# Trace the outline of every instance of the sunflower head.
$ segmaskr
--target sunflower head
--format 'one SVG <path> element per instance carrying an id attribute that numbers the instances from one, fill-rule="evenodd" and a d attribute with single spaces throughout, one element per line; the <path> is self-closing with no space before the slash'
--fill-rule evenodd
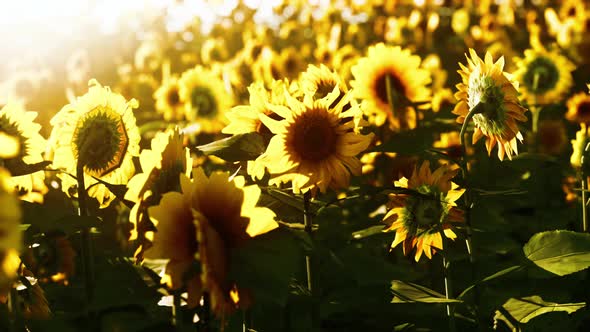
<path id="1" fill-rule="evenodd" d="M 274 134 L 265 152 L 256 161 L 257 165 L 264 165 L 271 174 L 270 184 L 279 184 L 291 181 L 293 191 L 297 193 L 308 190 L 325 192 L 328 187 L 336 189 L 347 187 L 351 173 L 357 175 L 361 173 L 361 163 L 355 156 L 367 148 L 371 142 L 373 135 L 362 135 L 358 133 L 359 129 L 355 120 L 360 112 L 356 104 L 343 111 L 343 107 L 349 103 L 351 96 L 350 92 L 341 97 L 341 92 L 337 87 L 323 99 L 316 99 L 310 94 L 305 95 L 302 102 L 290 95 L 288 91 L 284 89 L 287 105 L 270 105 L 273 112 L 279 115 L 281 119 L 277 120 L 261 114 L 262 121 L 270 130 Z M 340 101 L 334 102 L 340 97 Z"/>
<path id="2" fill-rule="evenodd" d="M 390 194 L 388 206 L 390 209 L 383 219 L 390 226 L 384 231 L 396 231 L 396 236 L 390 247 L 393 248 L 403 241 L 403 248 L 404 254 L 408 255 L 412 249 L 416 247 L 415 260 L 418 262 L 423 252 L 429 259 L 438 250 L 443 250 L 442 234 L 453 240 L 457 237 L 451 228 L 453 223 L 459 223 L 464 221 L 462 211 L 457 208 L 455 202 L 463 193 L 465 189 L 460 189 L 450 180 L 456 175 L 457 169 L 453 170 L 446 164 L 431 172 L 429 164 L 426 160 L 420 167 L 416 167 L 410 179 L 404 177 L 394 183 L 398 187 L 407 188 L 413 190 L 414 194 Z"/>
<path id="3" fill-rule="evenodd" d="M 576 67 L 564 56 L 555 51 L 549 52 L 543 49 L 529 49 L 524 51 L 525 59 L 514 58 L 518 68 L 515 73 L 515 77 L 520 83 L 520 90 L 525 100 L 530 104 L 539 104 L 556 103 L 560 101 L 564 94 L 568 92 L 572 84 L 571 73 Z"/>
<path id="4" fill-rule="evenodd" d="M 565 116 L 568 121 L 588 124 L 590 121 L 590 94 L 581 92 L 572 96 L 567 102 L 568 111 Z"/>
<path id="5" fill-rule="evenodd" d="M 369 48 L 367 57 L 361 58 L 351 70 L 355 80 L 351 82 L 355 97 L 363 100 L 361 107 L 371 122 L 378 126 L 383 125 L 387 120 L 391 129 L 412 128 L 416 125 L 415 109 L 408 105 L 414 102 L 427 100 L 430 96 L 430 89 L 425 86 L 431 82 L 429 71 L 420 68 L 421 57 L 412 54 L 406 49 L 402 49 L 398 46 L 386 46 L 383 42 Z"/>
<path id="6" fill-rule="evenodd" d="M 18 168 L 23 164 L 32 164 L 41 162 L 44 160 L 42 156 L 46 141 L 39 133 L 42 126 L 34 121 L 37 116 L 37 112 L 30 112 L 26 111 L 21 104 L 10 102 L 0 109 L 0 135 L 4 138 L 0 144 L 4 157 L 0 156 L 3 160 L 4 165 L 9 169 Z M 13 176 L 10 180 L 11 184 L 17 189 L 21 199 L 33 202 L 43 202 L 43 195 L 47 190 L 44 181 L 45 176 L 43 171 L 39 171 L 35 173 L 17 176 Z"/>
<path id="7" fill-rule="evenodd" d="M 332 71 L 326 66 L 322 64 L 318 67 L 314 65 L 309 65 L 306 71 L 302 73 L 299 82 L 304 94 L 311 94 L 316 99 L 320 99 L 324 98 L 336 88 L 340 91 L 340 96 L 343 96 L 348 90 L 347 86 L 337 73 Z M 334 102 L 337 103 L 341 97 Z"/>
<path id="8" fill-rule="evenodd" d="M 130 213 L 130 221 L 135 226 L 131 233 L 130 240 L 138 239 L 145 240 L 144 234 L 154 229 L 149 219 L 147 212 L 148 207 L 155 205 L 159 202 L 163 194 L 167 192 L 180 190 L 179 175 L 183 174 L 190 176 L 192 161 L 188 148 L 183 147 L 183 137 L 177 128 L 166 132 L 160 132 L 151 140 L 151 149 L 144 149 L 139 156 L 142 172 L 137 174 L 130 179 L 127 185 L 128 190 L 124 198 L 135 203 Z M 142 243 L 142 249 L 146 245 Z"/>
<path id="9" fill-rule="evenodd" d="M 280 120 L 281 116 L 273 111 L 270 105 L 286 105 L 286 101 L 284 91 L 286 90 L 297 96 L 301 96 L 299 85 L 292 83 L 285 79 L 277 81 L 273 80 L 270 85 L 270 91 L 267 90 L 263 82 L 259 81 L 253 83 L 248 87 L 249 97 L 249 105 L 240 105 L 233 108 L 226 115 L 230 123 L 221 132 L 228 134 L 238 134 L 256 132 L 269 141 L 272 135 L 271 131 L 264 124 L 260 118 L 261 113 L 276 120 Z"/>
<path id="10" fill-rule="evenodd" d="M 180 88 L 179 93 L 180 100 L 185 106 L 185 116 L 189 121 L 193 121 L 199 123 L 203 132 L 208 133 L 218 133 L 225 126 L 225 112 L 231 107 L 232 101 L 232 97 L 226 90 L 223 80 L 214 71 L 198 66 L 183 73 L 179 81 Z"/>
<path id="11" fill-rule="evenodd" d="M 4 252 L 8 250 L 20 250 L 22 234 L 19 228 L 22 213 L 20 207 L 18 199 L 15 194 L 14 188 L 11 182 L 10 173 L 5 169 L 0 167 L 0 252 Z"/>
<path id="12" fill-rule="evenodd" d="M 567 143 L 567 135 L 565 126 L 562 120 L 544 120 L 539 123 L 537 135 L 538 135 L 537 140 L 539 144 L 540 151 L 544 153 L 549 154 L 555 155 L 560 154 L 563 150 Z"/>
<path id="13" fill-rule="evenodd" d="M 108 87 L 103 87 L 93 79 L 88 93 L 62 108 L 51 121 L 54 128 L 52 134 L 52 142 L 54 153 L 53 165 L 69 174 L 76 174 L 77 164 L 83 165 L 85 181 L 89 187 L 88 192 L 89 196 L 97 198 L 104 208 L 114 199 L 114 195 L 102 184 L 97 184 L 96 177 L 110 184 L 125 184 L 136 171 L 131 157 L 139 155 L 139 133 L 132 110 L 138 106 L 136 100 L 126 101 L 124 97 L 111 91 Z M 78 183 L 67 174 L 58 174 L 62 181 L 62 189 L 68 194 L 72 194 L 72 190 Z"/>
<path id="14" fill-rule="evenodd" d="M 216 316 L 223 317 L 244 303 L 247 292 L 227 277 L 230 263 L 230 250 L 242 245 L 251 238 L 272 230 L 279 225 L 274 221 L 275 214 L 267 208 L 256 207 L 261 191 L 257 186 L 246 186 L 243 176 L 231 178 L 228 173 L 216 172 L 208 177 L 200 167 L 194 171 L 192 180 L 182 174 L 180 178 L 181 193 L 173 192 L 165 194 L 159 204 L 149 209 L 149 213 L 157 229 L 152 247 L 146 251 L 146 257 L 170 259 L 165 269 L 173 288 L 179 288 L 183 284 L 188 288 L 189 297 L 188 301 L 191 306 L 198 304 L 203 291 L 207 291 L 211 297 L 211 307 Z M 200 272 L 185 283 L 183 279 L 195 259 L 201 264 Z"/>
<path id="15" fill-rule="evenodd" d="M 523 122 L 527 120 L 525 115 L 526 109 L 521 106 L 518 99 L 518 83 L 512 80 L 512 76 L 503 71 L 504 60 L 501 56 L 494 64 L 491 53 L 486 53 L 485 61 L 479 58 L 473 49 L 470 49 L 471 58 L 467 57 L 468 66 L 459 63 L 462 70 L 458 71 L 462 78 L 462 83 L 457 84 L 458 91 L 454 97 L 459 101 L 452 112 L 458 115 L 457 122 L 463 123 L 470 110 L 476 109 L 473 118 L 475 129 L 472 141 L 476 142 L 482 137 L 486 136 L 486 146 L 489 155 L 496 144 L 498 144 L 498 158 L 502 161 L 505 155 L 511 160 L 513 154 L 518 154 L 516 139 L 522 141 L 523 137 L 518 128 L 517 121 Z"/>
<path id="16" fill-rule="evenodd" d="M 279 80 L 286 78 L 290 80 L 296 79 L 299 75 L 305 68 L 305 63 L 300 51 L 293 47 L 288 47 L 280 51 L 279 55 L 273 57 L 270 67 L 272 76 L 272 79 Z"/>
<path id="17" fill-rule="evenodd" d="M 184 117 L 184 105 L 180 98 L 179 92 L 180 88 L 177 76 L 169 76 L 171 77 L 166 77 L 158 89 L 154 92 L 153 96 L 156 101 L 155 106 L 158 113 L 161 113 L 166 121 L 181 121 Z"/>
<path id="18" fill-rule="evenodd" d="M 570 160 L 571 165 L 576 168 L 581 168 L 581 159 L 584 154 L 584 150 L 589 141 L 590 133 L 585 123 L 581 123 L 581 128 L 576 134 L 576 138 L 573 140 L 571 140 L 573 151 Z"/>

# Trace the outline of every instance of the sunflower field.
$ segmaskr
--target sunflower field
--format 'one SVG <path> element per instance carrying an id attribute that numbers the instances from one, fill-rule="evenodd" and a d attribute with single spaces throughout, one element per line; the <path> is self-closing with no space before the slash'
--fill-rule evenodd
<path id="1" fill-rule="evenodd" d="M 19 0 L 0 3 L 2 58 L 0 65 L 0 332 L 131 332 L 202 331 L 206 332 L 467 331 L 590 331 L 590 81 L 590 2 L 570 0 L 271 0 L 53 0 Z"/>

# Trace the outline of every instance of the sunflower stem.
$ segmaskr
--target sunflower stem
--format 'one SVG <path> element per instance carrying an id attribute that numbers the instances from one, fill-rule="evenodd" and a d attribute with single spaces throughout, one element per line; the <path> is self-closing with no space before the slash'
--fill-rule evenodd
<path id="1" fill-rule="evenodd" d="M 94 282 L 94 277 L 92 269 L 92 250 L 90 232 L 90 227 L 84 223 L 81 230 L 82 267 L 84 276 L 87 306 L 90 307 L 93 300 Z M 87 205 L 87 194 L 85 185 L 84 170 L 84 166 L 79 158 L 77 165 L 77 170 L 76 174 L 78 185 L 77 192 L 78 190 L 79 216 L 84 217 L 89 216 Z M 83 220 L 83 222 L 87 222 L 87 220 Z"/>
<path id="2" fill-rule="evenodd" d="M 447 300 L 452 298 L 452 285 L 450 275 L 450 262 L 447 261 L 445 256 L 443 253 L 442 257 L 443 271 L 445 287 L 445 296 Z M 446 311 L 448 319 L 449 327 L 449 331 L 456 332 L 456 325 L 454 317 L 454 310 L 453 306 L 448 302 L 446 306 Z"/>
<path id="3" fill-rule="evenodd" d="M 243 318 L 242 331 L 245 332 L 250 332 L 251 330 L 252 323 L 252 319 L 250 310 L 246 309 L 243 312 Z"/>
<path id="4" fill-rule="evenodd" d="M 394 94 L 395 92 L 393 88 L 391 79 L 392 79 L 390 75 L 386 75 L 385 79 L 387 96 L 387 100 L 390 107 L 392 117 L 393 116 L 395 115 L 395 107 L 394 102 L 395 98 Z M 406 128 L 407 126 L 406 122 L 405 124 L 405 119 L 404 115 L 399 117 L 400 123 L 400 127 L 402 128 Z M 404 123 L 401 122 L 404 121 Z"/>
<path id="5" fill-rule="evenodd" d="M 308 191 L 304 193 L 303 199 L 304 227 L 306 233 L 312 238 L 312 232 L 313 226 L 312 217 L 309 208 L 311 197 L 311 191 Z M 307 285 L 309 292 L 313 295 L 314 291 L 313 278 L 312 263 L 312 259 L 311 255 L 306 255 L 306 265 L 307 281 Z"/>
<path id="6" fill-rule="evenodd" d="M 465 140 L 465 133 L 469 123 L 473 117 L 475 115 L 483 112 L 484 107 L 484 103 L 479 103 L 469 111 L 464 120 L 460 133 L 460 141 L 462 148 L 462 158 L 460 164 L 465 189 L 464 196 L 465 212 L 466 238 L 465 241 L 471 267 L 471 279 L 474 279 L 476 275 L 476 262 L 475 258 L 472 238 L 471 211 L 473 204 L 470 187 L 468 183 L 468 178 L 467 155 Z M 479 290 L 476 282 L 474 289 L 475 305 L 475 317 L 478 328 L 481 327 L 477 310 L 479 299 Z"/>
<path id="7" fill-rule="evenodd" d="M 590 151 L 590 142 L 585 147 L 580 160 L 581 170 L 581 178 L 582 200 L 582 228 L 583 232 L 588 232 L 588 226 L 587 205 L 587 181 L 588 175 L 586 170 L 587 166 L 587 162 L 586 157 Z"/>
<path id="8" fill-rule="evenodd" d="M 180 316 L 181 302 L 181 296 L 180 291 L 174 291 L 173 294 L 172 316 L 172 325 L 177 327 L 181 325 L 182 321 Z"/>
<path id="9" fill-rule="evenodd" d="M 202 327 L 203 327 L 202 331 L 205 332 L 210 332 L 211 314 L 211 310 L 210 295 L 208 292 L 204 292 L 203 295 L 203 302 L 202 309 L 203 307 Z"/>
<path id="10" fill-rule="evenodd" d="M 316 300 L 318 293 L 317 277 L 315 274 L 315 261 L 313 257 L 314 253 L 314 249 L 312 247 L 312 252 L 306 255 L 306 263 L 307 285 L 312 302 L 310 309 L 311 313 L 311 319 L 313 330 L 315 330 L 318 325 L 318 309 Z M 313 242 L 313 233 L 312 235 L 313 228 L 312 215 L 310 210 L 311 194 L 311 190 L 307 190 L 303 196 L 303 208 L 305 232 L 309 235 L 310 238 Z"/>
<path id="11" fill-rule="evenodd" d="M 587 232 L 588 230 L 587 210 L 586 205 L 586 179 L 583 173 L 582 175 L 581 183 L 582 191 L 582 228 L 583 232 Z"/>
<path id="12" fill-rule="evenodd" d="M 18 291 L 15 287 L 11 287 L 8 296 L 8 305 L 12 316 L 10 320 L 11 322 L 11 330 L 14 332 L 18 332 L 22 331 L 23 325 L 21 309 L 19 303 L 19 296 Z"/>

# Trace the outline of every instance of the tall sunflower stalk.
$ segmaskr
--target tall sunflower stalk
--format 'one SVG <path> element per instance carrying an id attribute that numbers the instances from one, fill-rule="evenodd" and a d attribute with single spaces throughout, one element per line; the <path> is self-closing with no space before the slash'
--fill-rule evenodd
<path id="1" fill-rule="evenodd" d="M 83 224 L 81 231 L 81 239 L 82 261 L 83 272 L 85 281 L 85 286 L 86 298 L 89 305 L 92 302 L 94 289 L 94 279 L 92 255 L 92 247 L 90 233 L 90 228 L 87 224 Z M 77 193 L 78 191 L 79 217 L 86 217 L 90 215 L 87 207 L 87 195 L 84 177 L 84 164 L 79 158 L 78 160 L 76 170 L 76 176 L 78 184 Z"/>
<path id="2" fill-rule="evenodd" d="M 458 101 L 452 113 L 458 115 L 457 122 L 462 124 L 460 139 L 463 152 L 463 157 L 460 163 L 466 192 L 464 196 L 465 212 L 465 221 L 467 233 L 466 240 L 466 245 L 472 268 L 472 278 L 476 275 L 475 256 L 473 250 L 471 215 L 470 211 L 473 206 L 473 199 L 468 180 L 468 172 L 465 139 L 465 134 L 468 124 L 473 120 L 475 128 L 471 142 L 475 143 L 481 138 L 485 137 L 488 155 L 497 144 L 498 157 L 502 161 L 506 155 L 509 159 L 518 154 L 517 145 L 517 140 L 522 141 L 523 137 L 518 128 L 518 121 L 523 122 L 527 120 L 525 115 L 526 109 L 520 105 L 518 97 L 518 82 L 513 79 L 512 75 L 503 71 L 504 63 L 502 56 L 495 63 L 489 51 L 482 60 L 474 50 L 470 48 L 466 66 L 460 63 L 461 70 L 458 71 L 462 79 L 461 83 L 457 84 L 458 92 L 454 95 Z M 474 290 L 476 305 L 478 302 L 479 292 L 477 286 Z M 476 320 L 478 316 L 476 312 Z"/>

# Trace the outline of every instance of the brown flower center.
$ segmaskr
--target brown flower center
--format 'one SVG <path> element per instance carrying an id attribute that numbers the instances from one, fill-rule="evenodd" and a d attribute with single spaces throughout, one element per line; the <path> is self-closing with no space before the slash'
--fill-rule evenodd
<path id="1" fill-rule="evenodd" d="M 395 72 L 385 72 L 378 77 L 375 81 L 374 90 L 378 99 L 385 104 L 389 104 L 389 98 L 388 96 L 391 92 L 392 101 L 395 105 L 400 101 L 400 97 L 406 94 L 406 89 L 404 85 Z M 388 79 L 389 81 L 390 87 L 392 91 L 388 91 Z"/>
<path id="2" fill-rule="evenodd" d="M 590 118 L 590 100 L 585 100 L 578 105 L 577 109 L 577 113 L 578 113 L 580 118 L 585 119 L 586 119 Z"/>
<path id="3" fill-rule="evenodd" d="M 19 154 L 16 158 L 21 158 L 26 155 L 27 155 L 28 151 L 28 147 L 26 141 L 26 139 L 18 128 L 16 124 L 12 122 L 4 115 L 0 115 L 0 132 L 3 132 L 7 135 L 18 138 L 19 144 Z"/>
<path id="4" fill-rule="evenodd" d="M 106 107 L 102 106 L 97 107 L 83 115 L 77 124 L 73 136 L 73 144 L 72 146 L 75 157 L 84 165 L 87 172 L 94 176 L 100 177 L 118 168 L 123 161 L 128 145 L 128 139 L 126 130 L 121 115 Z"/>
<path id="5" fill-rule="evenodd" d="M 289 129 L 289 136 L 287 145 L 301 160 L 317 162 L 325 159 L 333 155 L 336 151 L 338 136 L 326 110 L 322 109 L 313 109 L 306 112 L 296 119 Z"/>
<path id="6" fill-rule="evenodd" d="M 179 90 L 175 87 L 169 90 L 167 94 L 167 101 L 170 106 L 176 106 L 180 103 L 180 99 L 178 91 Z"/>

